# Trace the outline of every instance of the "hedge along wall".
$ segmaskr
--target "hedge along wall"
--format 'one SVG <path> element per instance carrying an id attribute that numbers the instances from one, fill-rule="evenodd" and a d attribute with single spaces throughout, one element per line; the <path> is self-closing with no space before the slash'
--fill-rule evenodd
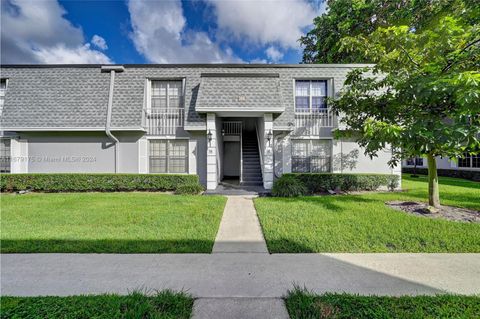
<path id="1" fill-rule="evenodd" d="M 475 171 L 475 170 L 450 169 L 449 169 L 437 169 L 437 174 L 440 176 L 460 178 L 466 179 L 474 181 L 480 181 L 480 170 Z M 428 175 L 428 168 L 421 168 L 417 167 L 415 170 L 416 174 Z M 402 168 L 402 173 L 414 174 L 414 169 L 409 167 L 407 168 Z"/>
<path id="2" fill-rule="evenodd" d="M 273 196 L 291 196 L 308 195 L 325 192 L 329 190 L 356 191 L 372 191 L 384 187 L 390 189 L 394 189 L 398 187 L 399 183 L 399 176 L 387 174 L 354 174 L 332 173 L 289 173 L 276 180 L 273 191 Z M 289 195 L 290 189 L 294 191 Z"/>
<path id="3" fill-rule="evenodd" d="M 146 174 L 1 174 L 0 183 L 1 192 L 12 192 L 22 190 L 26 190 L 46 192 L 82 192 L 95 191 L 104 192 L 127 191 L 177 191 L 178 188 L 187 185 L 201 189 L 197 175 Z"/>

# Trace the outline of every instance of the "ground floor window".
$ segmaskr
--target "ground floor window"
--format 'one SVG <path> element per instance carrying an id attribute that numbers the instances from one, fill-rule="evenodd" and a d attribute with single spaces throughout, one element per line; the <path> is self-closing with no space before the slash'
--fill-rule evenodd
<path id="1" fill-rule="evenodd" d="M 480 154 L 474 155 L 470 155 L 472 154 L 465 153 L 464 156 L 458 159 L 458 167 L 465 168 L 480 168 Z"/>
<path id="2" fill-rule="evenodd" d="M 188 140 L 150 140 L 149 151 L 149 161 L 150 173 L 188 173 Z"/>
<path id="3" fill-rule="evenodd" d="M 9 173 L 11 169 L 11 155 L 10 157 L 11 149 L 11 140 L 8 138 L 0 138 L 0 173 Z"/>
<path id="4" fill-rule="evenodd" d="M 292 140 L 292 172 L 300 173 L 301 172 L 331 172 L 331 149 L 332 147 L 331 140 Z"/>
<path id="5" fill-rule="evenodd" d="M 419 157 L 415 157 L 417 158 L 411 158 L 407 159 L 407 165 L 412 166 L 416 165 L 417 166 L 423 166 L 423 158 Z"/>

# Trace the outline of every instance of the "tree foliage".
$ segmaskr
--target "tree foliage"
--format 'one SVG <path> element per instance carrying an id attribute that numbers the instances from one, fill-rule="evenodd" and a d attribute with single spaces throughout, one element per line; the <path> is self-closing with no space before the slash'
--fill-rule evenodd
<path id="1" fill-rule="evenodd" d="M 327 0 L 328 11 L 314 19 L 314 28 L 299 40 L 304 49 L 303 54 L 303 63 L 355 63 L 372 62 L 372 60 L 361 52 L 347 52 L 341 49 L 341 39 L 348 36 L 369 35 L 380 27 L 387 27 L 397 25 L 407 25 L 418 30 L 428 27 L 432 19 L 442 14 L 454 11 L 460 12 L 465 6 L 472 7 L 477 0 L 468 0 L 460 2 L 455 0 Z"/>
<path id="2" fill-rule="evenodd" d="M 392 156 L 390 164 L 395 165 L 403 158 L 414 156 L 426 156 L 429 160 L 429 169 L 436 178 L 435 156 L 452 157 L 462 156 L 465 152 L 476 154 L 480 151 L 480 26 L 478 22 L 480 11 L 478 5 L 455 0 L 447 14 L 439 9 L 437 14 L 423 20 L 423 26 L 418 28 L 414 25 L 395 25 L 380 27 L 370 33 L 344 37 L 340 41 L 339 53 L 351 57 L 362 56 L 375 64 L 367 68 L 357 69 L 349 74 L 339 98 L 331 101 L 333 108 L 343 116 L 342 120 L 351 131 L 338 133 L 343 136 L 354 134 L 360 145 L 365 147 L 366 153 L 374 157 L 378 151 L 391 146 Z M 432 191 L 438 191 L 438 185 L 432 184 Z M 435 207 L 439 202 L 431 200 Z"/>

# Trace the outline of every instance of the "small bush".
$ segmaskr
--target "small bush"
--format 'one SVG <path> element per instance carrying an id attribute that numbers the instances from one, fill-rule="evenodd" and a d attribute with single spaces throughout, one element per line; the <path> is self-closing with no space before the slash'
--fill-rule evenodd
<path id="1" fill-rule="evenodd" d="M 147 174 L 2 174 L 0 178 L 0 188 L 2 192 L 13 192 L 23 190 L 27 190 L 45 192 L 89 192 L 93 191 L 104 192 L 129 191 L 176 191 L 181 185 L 197 185 L 201 188 L 197 175 L 193 175 Z"/>
<path id="2" fill-rule="evenodd" d="M 197 184 L 184 184 L 186 185 L 181 185 L 176 189 L 175 193 L 181 195 L 188 195 L 186 194 L 193 195 L 197 195 L 200 193 L 204 191 L 204 189 L 201 185 Z"/>
<path id="3" fill-rule="evenodd" d="M 331 173 L 295 173 L 291 174 L 285 174 L 280 178 L 275 181 L 272 191 L 272 196 L 289 197 L 322 193 L 331 190 L 354 191 L 372 191 L 376 190 L 382 186 L 384 186 L 392 190 L 398 187 L 399 178 L 397 175 L 379 174 L 353 174 Z"/>
<path id="4" fill-rule="evenodd" d="M 276 180 L 273 186 L 272 191 L 272 196 L 283 197 L 296 197 L 301 196 L 307 194 L 308 190 L 303 183 L 292 175 L 285 174 L 280 178 Z"/>

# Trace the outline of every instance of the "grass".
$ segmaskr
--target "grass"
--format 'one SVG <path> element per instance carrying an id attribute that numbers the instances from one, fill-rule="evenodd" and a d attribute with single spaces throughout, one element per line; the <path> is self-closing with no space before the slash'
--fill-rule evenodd
<path id="1" fill-rule="evenodd" d="M 369 193 L 339 196 L 325 196 L 290 198 L 259 198 L 254 201 L 270 252 L 277 253 L 324 252 L 480 252 L 480 224 L 470 224 L 413 216 L 387 207 L 383 202 L 393 200 L 402 200 L 427 201 L 427 178 L 423 176 L 419 178 L 403 177 L 404 192 Z M 480 210 L 480 183 L 452 178 L 440 178 L 440 191 L 442 204 Z"/>
<path id="2" fill-rule="evenodd" d="M 32 193 L 24 195 L 1 194 L 0 198 L 1 202 L 1 253 L 58 253 L 63 252 L 76 253 L 210 253 L 216 236 L 226 199 L 218 196 L 186 196 L 151 193 L 69 193 L 55 194 Z"/>
<path id="3" fill-rule="evenodd" d="M 480 297 L 476 296 L 445 295 L 427 296 L 407 296 L 397 297 L 375 296 L 363 296 L 344 294 L 333 294 L 315 295 L 302 290 L 296 289 L 290 292 L 286 300 L 286 305 L 291 319 L 310 319 L 331 318 L 339 319 L 343 318 L 372 319 L 379 318 L 383 319 L 394 318 L 409 318 L 413 319 L 422 318 L 478 318 L 480 311 Z"/>
<path id="4" fill-rule="evenodd" d="M 60 318 L 64 319 L 71 318 L 79 319 L 83 318 L 87 319 L 94 318 L 146 318 L 169 319 L 189 319 L 191 314 L 193 305 L 193 299 L 189 296 L 183 293 L 174 293 L 170 291 L 163 291 L 151 296 L 146 296 L 137 292 L 132 293 L 126 296 L 112 295 L 97 295 L 81 296 L 59 297 L 0 297 L 1 309 L 0 318 Z"/>

